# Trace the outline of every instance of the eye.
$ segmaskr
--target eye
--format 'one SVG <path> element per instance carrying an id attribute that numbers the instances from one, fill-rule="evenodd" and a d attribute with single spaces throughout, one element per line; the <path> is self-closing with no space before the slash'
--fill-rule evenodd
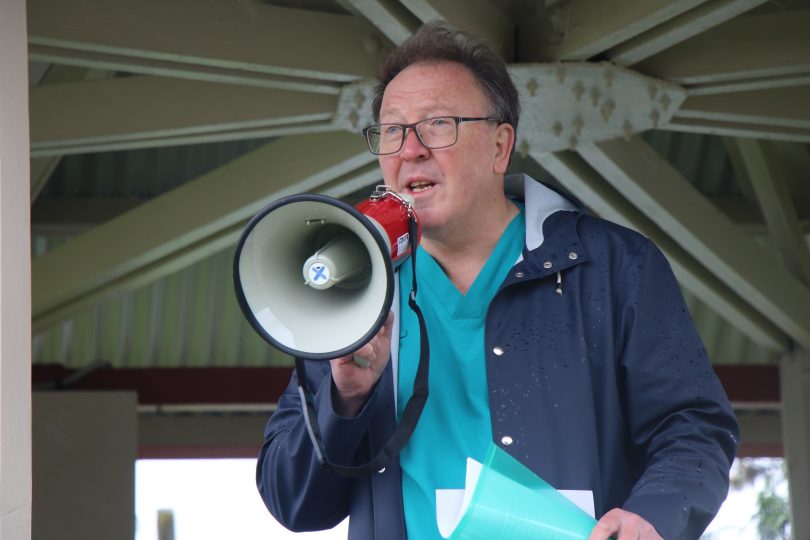
<path id="1" fill-rule="evenodd" d="M 447 125 L 452 123 L 452 119 L 448 117 L 441 117 L 435 118 L 430 120 L 430 126 L 438 128 L 446 127 Z"/>
<path id="2" fill-rule="evenodd" d="M 402 130 L 402 126 L 395 124 L 387 124 L 382 126 L 382 134 L 386 136 L 396 136 L 400 134 Z"/>

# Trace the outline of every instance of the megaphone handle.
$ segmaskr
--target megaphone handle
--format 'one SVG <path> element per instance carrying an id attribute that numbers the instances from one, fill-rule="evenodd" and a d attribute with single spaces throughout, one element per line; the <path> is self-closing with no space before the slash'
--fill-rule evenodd
<path id="1" fill-rule="evenodd" d="M 328 460 L 324 447 L 314 407 L 314 397 L 308 388 L 303 359 L 295 358 L 295 364 L 299 394 L 304 414 L 305 424 L 319 463 L 327 469 L 348 477 L 362 477 L 376 472 L 388 466 L 406 445 L 414 430 L 428 398 L 428 380 L 430 353 L 426 324 L 421 310 L 415 301 L 417 289 L 416 272 L 417 224 L 412 214 L 409 219 L 409 228 L 413 282 L 408 304 L 417 316 L 420 330 L 420 358 L 415 377 L 413 393 L 406 405 L 397 428 L 390 438 L 375 457 L 365 464 L 357 466 L 338 465 Z"/>

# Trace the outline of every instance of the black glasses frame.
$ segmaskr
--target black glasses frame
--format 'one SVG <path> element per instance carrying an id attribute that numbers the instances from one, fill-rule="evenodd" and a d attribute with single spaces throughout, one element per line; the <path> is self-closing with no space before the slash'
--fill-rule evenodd
<path id="1" fill-rule="evenodd" d="M 408 129 L 414 131 L 420 143 L 428 149 L 436 149 L 445 148 L 456 144 L 458 137 L 458 125 L 463 122 L 486 121 L 501 121 L 495 116 L 480 117 L 437 116 L 423 119 L 417 122 L 408 124 L 400 123 L 391 123 L 375 124 L 367 127 L 362 130 L 370 152 L 375 155 L 390 155 L 399 152 L 403 147 L 407 134 Z M 455 137 L 451 143 L 438 146 L 432 146 L 425 143 L 419 132 L 418 125 L 432 120 L 441 119 L 441 117 L 455 121 L 456 130 Z M 370 138 L 369 132 L 376 128 L 380 128 L 383 126 L 398 126 L 402 128 L 400 144 L 396 150 L 388 152 L 383 152 L 375 151 Z"/>

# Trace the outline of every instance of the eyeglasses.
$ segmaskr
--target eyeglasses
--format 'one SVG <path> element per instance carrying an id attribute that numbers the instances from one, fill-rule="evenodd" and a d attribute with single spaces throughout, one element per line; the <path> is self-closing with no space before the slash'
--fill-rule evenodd
<path id="1" fill-rule="evenodd" d="M 416 134 L 421 144 L 430 149 L 437 149 L 452 146 L 458 141 L 458 125 L 463 122 L 484 121 L 498 121 L 498 117 L 464 117 L 442 116 L 424 119 L 418 122 L 407 124 L 390 123 L 373 125 L 363 129 L 368 146 L 372 154 L 379 155 L 387 155 L 399 152 L 403 145 L 408 129 L 412 129 Z"/>

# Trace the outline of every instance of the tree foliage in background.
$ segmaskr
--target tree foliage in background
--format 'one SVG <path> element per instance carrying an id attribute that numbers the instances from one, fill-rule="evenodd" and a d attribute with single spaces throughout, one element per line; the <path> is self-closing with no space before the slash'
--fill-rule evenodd
<path id="1" fill-rule="evenodd" d="M 761 540 L 784 540 L 790 538 L 790 517 L 788 496 L 784 489 L 786 474 L 784 460 L 752 459 L 740 459 L 737 464 L 736 471 L 731 478 L 731 486 L 735 489 L 741 489 L 750 486 L 762 486 L 757 496 L 757 529 Z"/>

